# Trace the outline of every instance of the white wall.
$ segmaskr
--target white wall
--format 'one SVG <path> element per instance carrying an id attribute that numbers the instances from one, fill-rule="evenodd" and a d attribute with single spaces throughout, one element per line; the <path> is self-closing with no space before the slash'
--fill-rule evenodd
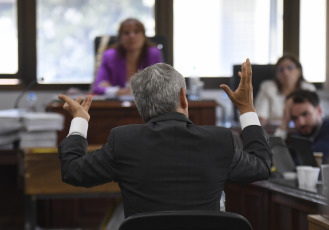
<path id="1" fill-rule="evenodd" d="M 50 91 L 52 92 L 46 91 L 35 91 L 37 98 L 37 106 L 36 106 L 38 111 L 44 111 L 47 105 L 55 98 L 57 98 L 58 93 L 62 93 L 65 91 Z M 14 108 L 15 104 L 16 101 L 21 92 L 22 91 L 1 91 L 0 94 L 0 109 L 9 109 Z M 19 104 L 19 108 L 27 108 L 27 99 L 28 93 L 31 91 L 27 91 L 21 98 Z"/>

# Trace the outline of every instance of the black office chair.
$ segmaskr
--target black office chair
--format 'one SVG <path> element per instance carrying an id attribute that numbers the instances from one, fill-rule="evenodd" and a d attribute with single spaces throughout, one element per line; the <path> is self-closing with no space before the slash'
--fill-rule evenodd
<path id="1" fill-rule="evenodd" d="M 247 219 L 240 215 L 235 213 L 217 211 L 195 210 L 190 210 L 186 211 L 167 211 L 155 212 L 136 214 L 129 217 L 121 224 L 119 230 L 135 230 L 137 229 L 150 230 L 198 230 L 252 230 L 251 225 Z"/>
<path id="2" fill-rule="evenodd" d="M 265 80 L 274 79 L 276 73 L 276 69 L 275 65 L 271 64 L 263 65 L 253 64 L 252 67 L 252 74 L 253 94 L 253 98 L 255 99 L 259 90 L 261 82 Z M 238 86 L 240 81 L 240 76 L 239 78 L 238 72 L 241 71 L 241 65 L 233 65 L 233 75 L 231 78 L 230 84 L 232 91 L 236 90 Z M 234 120 L 238 122 L 239 118 L 238 112 L 236 107 L 233 107 L 234 111 L 233 112 L 234 116 Z"/>

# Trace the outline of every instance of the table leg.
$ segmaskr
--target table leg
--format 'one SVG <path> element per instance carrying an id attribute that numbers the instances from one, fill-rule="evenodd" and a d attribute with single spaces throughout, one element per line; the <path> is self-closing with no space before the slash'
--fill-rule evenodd
<path id="1" fill-rule="evenodd" d="M 36 197 L 27 195 L 26 197 L 25 195 L 25 221 L 24 226 L 25 224 L 25 230 L 35 230 L 36 228 L 36 216 L 37 212 L 36 201 Z"/>

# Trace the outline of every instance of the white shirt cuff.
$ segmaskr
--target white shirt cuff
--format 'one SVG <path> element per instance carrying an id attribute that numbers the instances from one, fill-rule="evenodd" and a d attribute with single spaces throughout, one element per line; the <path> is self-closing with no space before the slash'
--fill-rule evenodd
<path id="1" fill-rule="evenodd" d="M 260 123 L 258 116 L 255 112 L 248 112 L 246 113 L 245 113 L 240 116 L 240 122 L 242 131 L 245 127 L 252 125 L 256 125 L 261 126 Z"/>
<path id="2" fill-rule="evenodd" d="M 105 89 L 105 94 L 109 96 L 116 96 L 116 94 L 120 88 L 119 86 L 110 86 Z"/>
<path id="3" fill-rule="evenodd" d="M 80 117 L 76 117 L 72 119 L 70 127 L 69 134 L 66 136 L 75 135 L 79 135 L 85 138 L 87 138 L 88 125 L 88 121 L 85 119 Z"/>

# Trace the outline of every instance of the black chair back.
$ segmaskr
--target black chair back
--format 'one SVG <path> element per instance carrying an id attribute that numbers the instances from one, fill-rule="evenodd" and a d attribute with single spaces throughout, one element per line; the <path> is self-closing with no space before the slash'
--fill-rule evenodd
<path id="1" fill-rule="evenodd" d="M 197 229 L 202 230 L 252 230 L 251 225 L 247 219 L 240 215 L 235 213 L 217 211 L 195 210 L 191 210 L 187 211 L 169 211 L 155 212 L 136 214 L 129 217 L 121 224 L 119 230 L 138 230 L 136 229 L 149 230 L 195 230 Z"/>

